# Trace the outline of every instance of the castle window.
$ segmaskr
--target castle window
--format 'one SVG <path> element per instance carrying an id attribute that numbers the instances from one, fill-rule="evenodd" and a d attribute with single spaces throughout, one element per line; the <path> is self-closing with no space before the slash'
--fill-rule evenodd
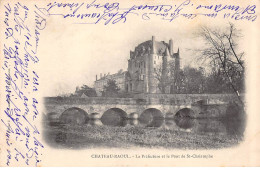
<path id="1" fill-rule="evenodd" d="M 156 68 L 154 68 L 154 71 L 156 71 Z"/>
<path id="2" fill-rule="evenodd" d="M 156 64 L 156 61 L 154 61 L 154 64 Z"/>
<path id="3" fill-rule="evenodd" d="M 144 69 L 145 67 L 145 61 L 144 63 Z"/>

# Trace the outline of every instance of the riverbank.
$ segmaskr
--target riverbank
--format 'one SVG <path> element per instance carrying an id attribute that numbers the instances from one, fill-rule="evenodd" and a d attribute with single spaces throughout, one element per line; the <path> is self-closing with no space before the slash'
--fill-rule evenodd
<path id="1" fill-rule="evenodd" d="M 237 133 L 225 126 L 225 129 L 211 131 L 207 129 L 206 125 L 200 124 L 199 127 L 193 127 L 184 129 L 178 128 L 173 125 L 163 126 L 158 128 L 134 126 L 128 125 L 124 127 L 102 126 L 93 125 L 87 124 L 79 126 L 80 125 L 68 125 L 56 126 L 45 125 L 45 131 L 44 133 L 46 141 L 50 146 L 57 148 L 69 148 L 73 149 L 88 148 L 124 148 L 129 149 L 138 147 L 147 148 L 192 149 L 218 149 L 230 147 L 238 145 L 243 140 L 243 136 L 242 132 Z"/>

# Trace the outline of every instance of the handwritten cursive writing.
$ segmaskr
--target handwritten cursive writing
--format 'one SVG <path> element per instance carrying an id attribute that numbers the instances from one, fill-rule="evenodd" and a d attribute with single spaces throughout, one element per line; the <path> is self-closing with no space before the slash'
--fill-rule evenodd
<path id="1" fill-rule="evenodd" d="M 107 2 L 102 3 L 102 1 L 94 0 L 89 3 L 88 2 L 76 3 L 62 3 L 52 2 L 47 5 L 44 9 L 48 12 L 49 15 L 61 16 L 65 19 L 74 19 L 74 24 L 98 24 L 103 23 L 104 25 L 121 23 L 125 23 L 129 17 L 138 17 L 143 20 L 151 20 L 156 17 L 165 21 L 171 22 L 178 18 L 182 18 L 190 20 L 199 17 L 207 17 L 214 18 L 221 17 L 225 19 L 229 18 L 235 20 L 242 20 L 254 22 L 257 18 L 256 11 L 256 5 L 252 4 L 245 7 L 229 4 L 222 4 L 202 5 L 204 4 L 194 5 L 193 0 L 186 0 L 180 3 L 172 4 L 163 4 L 153 5 L 147 4 L 137 5 L 133 5 L 129 7 L 124 7 L 118 2 L 109 3 Z"/>
<path id="2" fill-rule="evenodd" d="M 16 164 L 20 165 L 37 166 L 41 161 L 41 150 L 44 146 L 39 139 L 40 132 L 35 124 L 39 117 L 38 104 L 39 104 L 37 96 L 39 85 L 39 75 L 37 69 L 40 59 L 37 55 L 38 46 L 40 41 L 40 32 L 45 28 L 47 23 L 46 18 L 47 17 L 36 5 L 34 8 L 30 8 L 20 2 L 11 5 L 8 3 L 4 5 L 5 9 L 4 28 L 5 31 L 3 35 L 5 38 L 2 50 L 4 55 L 3 54 L 2 76 L 5 80 L 5 100 L 3 112 L 4 113 L 1 118 L 1 123 L 6 129 L 5 135 L 6 149 L 6 165 L 11 166 Z"/>

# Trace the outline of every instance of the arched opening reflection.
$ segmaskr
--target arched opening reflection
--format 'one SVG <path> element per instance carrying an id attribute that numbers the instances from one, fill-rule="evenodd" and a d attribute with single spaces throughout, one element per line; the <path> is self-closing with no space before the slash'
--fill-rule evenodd
<path id="1" fill-rule="evenodd" d="M 153 108 L 149 108 L 142 112 L 142 113 L 139 118 L 140 124 L 142 124 L 146 126 L 147 127 L 158 127 L 162 126 L 163 122 L 164 122 L 164 118 L 162 112 L 160 110 Z"/>
<path id="2" fill-rule="evenodd" d="M 101 117 L 100 114 L 95 112 L 96 113 L 91 113 L 89 116 L 90 119 L 99 119 Z"/>
<path id="3" fill-rule="evenodd" d="M 81 109 L 76 107 L 71 107 L 73 108 L 70 108 L 66 110 L 61 114 L 60 119 L 61 123 L 70 124 L 76 124 L 81 125 L 86 123 L 88 119 L 88 115 L 85 111 Z"/>
<path id="4" fill-rule="evenodd" d="M 49 113 L 46 115 L 45 115 L 43 120 L 45 124 L 46 123 L 48 125 L 54 126 L 59 124 L 60 120 L 59 117 L 61 116 L 57 113 L 55 112 L 51 112 Z"/>
<path id="5" fill-rule="evenodd" d="M 194 127 L 195 123 L 196 123 L 194 119 L 186 118 L 178 118 L 178 117 L 174 119 L 175 122 L 177 126 L 183 129 L 190 129 Z"/>
<path id="6" fill-rule="evenodd" d="M 104 113 L 101 118 L 101 122 L 105 125 L 112 126 L 125 126 L 127 123 L 127 113 L 121 109 L 117 108 L 112 108 L 110 109 L 105 112 Z"/>

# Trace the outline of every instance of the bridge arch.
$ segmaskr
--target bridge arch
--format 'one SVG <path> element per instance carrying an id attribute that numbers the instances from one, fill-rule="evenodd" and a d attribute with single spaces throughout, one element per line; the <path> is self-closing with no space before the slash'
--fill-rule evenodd
<path id="1" fill-rule="evenodd" d="M 164 118 L 163 113 L 159 110 L 155 108 L 150 108 L 145 110 L 141 113 L 141 114 L 139 118 L 140 123 L 146 125 L 148 127 L 159 127 L 163 124 Z"/>
<path id="2" fill-rule="evenodd" d="M 123 110 L 119 108 L 111 108 L 104 112 L 104 113 L 101 118 L 101 122 L 105 125 L 114 126 L 124 126 L 126 125 L 127 113 Z"/>
<path id="3" fill-rule="evenodd" d="M 87 112 L 86 112 L 82 109 L 75 107 L 71 107 L 73 108 L 70 108 L 66 110 L 62 113 L 60 117 L 60 121 L 63 123 L 70 124 L 77 124 L 81 125 L 87 122 L 88 118 L 89 118 Z"/>
<path id="4" fill-rule="evenodd" d="M 180 118 L 184 118 L 182 117 L 186 118 L 184 117 L 189 118 L 194 117 L 194 111 L 192 109 L 188 108 L 185 108 L 181 109 L 176 113 L 174 117 L 177 118 L 175 117 Z"/>

